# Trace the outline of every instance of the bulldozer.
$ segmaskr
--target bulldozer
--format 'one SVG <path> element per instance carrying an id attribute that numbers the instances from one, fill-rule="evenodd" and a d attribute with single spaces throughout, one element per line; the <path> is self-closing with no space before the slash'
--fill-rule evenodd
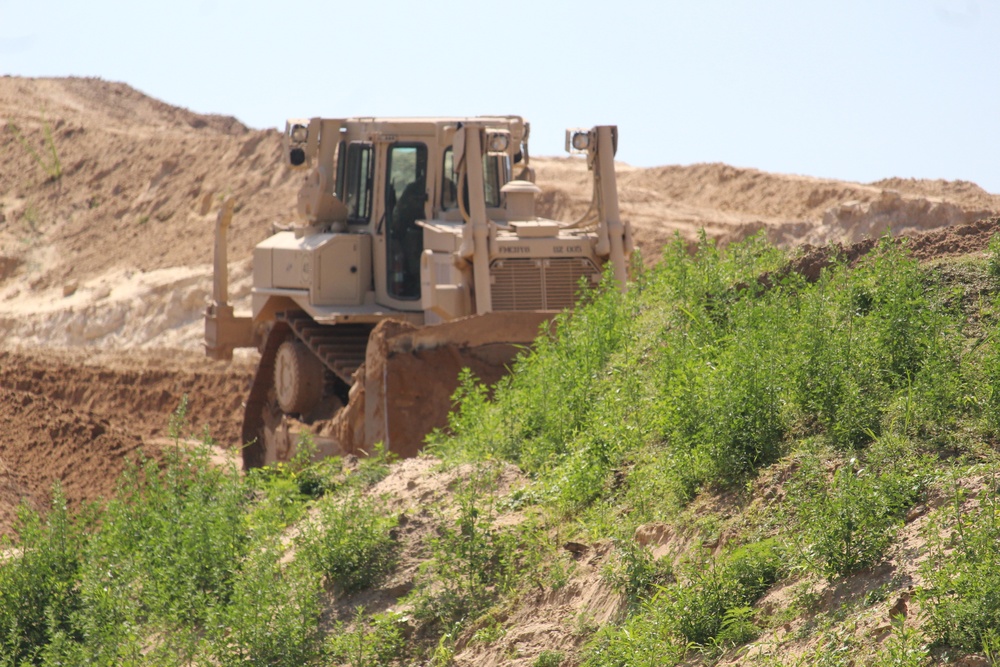
<path id="1" fill-rule="evenodd" d="M 619 215 L 614 159 L 619 134 L 615 125 L 566 130 L 566 150 L 586 158 L 594 182 L 591 206 L 579 220 L 561 223 L 535 215 L 537 188 L 528 150 L 529 124 L 517 115 L 462 118 L 320 118 L 288 120 L 285 127 L 283 158 L 290 168 L 304 173 L 293 223 L 279 226 L 253 250 L 251 314 L 236 316 L 228 294 L 227 231 L 233 215 L 233 200 L 225 202 L 216 221 L 213 296 L 205 316 L 206 353 L 213 359 L 231 359 L 236 348 L 258 348 L 261 357 L 246 400 L 242 434 L 244 467 L 258 467 L 289 459 L 307 436 L 317 457 L 371 452 L 376 443 L 402 457 L 415 455 L 429 431 L 445 424 L 460 369 L 467 367 L 488 382 L 504 374 L 513 357 L 541 333 L 554 314 L 573 306 L 583 286 L 595 286 L 606 273 L 624 291 L 633 244 L 629 226 Z"/>

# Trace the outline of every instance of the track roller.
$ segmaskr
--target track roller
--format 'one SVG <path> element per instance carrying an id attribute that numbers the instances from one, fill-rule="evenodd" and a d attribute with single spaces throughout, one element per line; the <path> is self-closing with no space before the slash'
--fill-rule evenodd
<path id="1" fill-rule="evenodd" d="M 323 397 L 324 377 L 324 367 L 303 342 L 292 339 L 283 342 L 279 347 L 275 358 L 274 385 L 277 402 L 285 414 L 307 414 L 318 406 Z"/>

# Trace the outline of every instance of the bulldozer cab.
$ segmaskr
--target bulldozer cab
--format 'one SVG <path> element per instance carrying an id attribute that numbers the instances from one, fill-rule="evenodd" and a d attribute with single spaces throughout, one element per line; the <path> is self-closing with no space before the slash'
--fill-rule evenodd
<path id="1" fill-rule="evenodd" d="M 630 229 L 619 220 L 613 158 L 617 145 L 617 128 L 606 126 L 567 131 L 567 150 L 585 155 L 594 179 L 593 202 L 581 219 L 570 223 L 539 219 L 535 212 L 536 188 L 528 155 L 529 125 L 516 115 L 466 118 L 318 118 L 288 121 L 284 137 L 286 165 L 305 173 L 296 206 L 297 220 L 254 248 L 251 318 L 234 317 L 226 300 L 225 225 L 220 217 L 216 242 L 215 301 L 206 320 L 206 342 L 210 356 L 228 359 L 236 347 L 261 347 L 279 313 L 300 310 L 319 325 L 352 324 L 372 325 L 390 317 L 421 326 L 497 311 L 554 312 L 573 306 L 581 283 L 597 284 L 605 265 L 611 264 L 616 282 L 624 288 L 628 255 L 632 248 Z"/>
<path id="2" fill-rule="evenodd" d="M 423 224 L 426 220 L 462 226 L 469 220 L 469 179 L 461 164 L 462 154 L 454 145 L 468 119 L 317 119 L 288 122 L 285 135 L 288 163 L 295 168 L 312 168 L 299 199 L 299 215 L 312 234 L 324 231 L 370 235 L 373 247 L 372 272 L 374 302 L 401 311 L 422 312 L 421 259 L 425 249 Z M 503 223 L 503 187 L 510 180 L 512 158 L 520 159 L 528 126 L 518 117 L 490 117 L 470 120 L 519 143 L 512 147 L 509 141 L 498 150 L 486 151 L 481 160 L 484 201 L 487 218 Z"/>

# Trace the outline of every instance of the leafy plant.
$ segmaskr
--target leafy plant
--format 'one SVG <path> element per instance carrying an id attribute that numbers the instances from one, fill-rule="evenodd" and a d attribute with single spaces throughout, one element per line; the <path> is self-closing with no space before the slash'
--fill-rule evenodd
<path id="1" fill-rule="evenodd" d="M 808 566 L 830 578 L 846 575 L 880 562 L 906 512 L 921 496 L 929 480 L 926 464 L 908 451 L 903 441 L 891 438 L 885 438 L 869 451 L 865 461 L 854 458 L 842 463 L 830 476 L 817 459 L 806 459 L 791 492 L 797 518 L 796 538 L 800 549 L 800 556 Z"/>
<path id="2" fill-rule="evenodd" d="M 713 561 L 706 562 L 691 561 L 678 578 L 678 583 L 663 589 L 649 604 L 658 608 L 658 613 L 664 616 L 673 633 L 687 643 L 704 645 L 721 634 L 728 617 L 731 626 L 734 620 L 747 621 L 745 614 L 741 610 L 756 601 L 777 579 L 781 571 L 781 559 L 772 540 L 738 548 L 719 562 Z"/>
<path id="3" fill-rule="evenodd" d="M 872 664 L 888 667 L 922 667 L 927 664 L 930 654 L 928 644 L 922 633 L 917 629 L 904 623 L 894 627 L 892 634 L 884 643 L 874 657 Z"/>
<path id="4" fill-rule="evenodd" d="M 690 648 L 700 647 L 711 652 L 751 640 L 761 629 L 753 622 L 754 612 L 750 607 L 777 579 L 782 571 L 781 558 L 772 539 L 738 548 L 719 559 L 696 558 L 687 562 L 677 571 L 677 582 L 659 587 L 657 594 L 644 602 L 620 627 L 603 629 L 590 643 L 584 665 L 594 667 L 673 664 L 680 661 Z"/>
<path id="5" fill-rule="evenodd" d="M 279 538 L 270 537 L 257 544 L 248 554 L 233 582 L 233 590 L 229 603 L 219 609 L 213 627 L 215 631 L 210 652 L 222 667 L 251 664 L 272 667 L 298 667 L 317 664 L 321 656 L 321 637 L 318 624 L 320 612 L 319 595 L 321 588 L 319 575 L 310 568 L 307 562 L 296 559 L 284 565 Z"/>
<path id="6" fill-rule="evenodd" d="M 459 515 L 453 520 L 446 520 L 438 527 L 438 536 L 431 540 L 432 558 L 423 564 L 413 596 L 418 617 L 451 629 L 474 619 L 487 608 L 499 594 L 509 589 L 518 578 L 528 574 L 519 554 L 520 543 L 516 532 L 495 527 L 492 504 L 496 471 L 488 469 L 476 472 L 455 491 Z"/>
<path id="7" fill-rule="evenodd" d="M 564 656 L 562 652 L 557 651 L 545 650 L 540 653 L 532 664 L 532 667 L 558 667 L 562 664 Z"/>
<path id="8" fill-rule="evenodd" d="M 660 587 L 670 582 L 673 578 L 673 571 L 670 562 L 666 560 L 655 560 L 649 550 L 631 540 L 615 540 L 615 558 L 605 571 L 605 577 L 625 598 L 629 605 L 634 606 L 646 600 Z"/>
<path id="9" fill-rule="evenodd" d="M 314 563 L 318 571 L 327 576 L 345 592 L 349 593 L 374 586 L 393 569 L 395 562 L 395 543 L 391 533 L 398 523 L 398 517 L 385 514 L 378 499 L 368 498 L 355 491 L 348 491 L 341 495 L 326 496 L 318 502 L 316 520 L 307 524 L 300 539 L 300 550 L 303 557 Z"/>
<path id="10" fill-rule="evenodd" d="M 364 607 L 358 607 L 353 623 L 349 626 L 339 622 L 329 636 L 326 649 L 326 658 L 351 667 L 380 667 L 400 658 L 404 653 L 406 644 L 402 628 L 403 618 L 397 614 L 380 614 L 368 618 L 364 613 Z"/>
<path id="11" fill-rule="evenodd" d="M 994 234 L 990 239 L 987 250 L 987 265 L 988 273 L 995 278 L 1000 278 L 1000 234 Z"/>
<path id="12" fill-rule="evenodd" d="M 81 606 L 80 592 L 75 586 L 86 543 L 85 522 L 76 520 L 70 515 L 65 495 L 57 484 L 53 489 L 51 507 L 44 516 L 23 504 L 19 509 L 15 529 L 20 539 L 15 543 L 5 538 L 0 543 L 0 654 L 12 664 L 38 663 L 40 649 L 61 633 L 76 636 L 71 619 Z"/>
<path id="13" fill-rule="evenodd" d="M 978 503 L 970 507 L 968 491 L 962 486 L 954 483 L 950 506 L 938 513 L 928 529 L 930 556 L 921 569 L 928 584 L 918 592 L 925 609 L 929 610 L 933 637 L 939 642 L 969 651 L 979 651 L 988 645 L 1000 623 L 1000 551 L 996 548 L 1000 537 L 1000 502 L 998 498 L 998 480 L 994 477 L 987 477 L 978 496 Z"/>

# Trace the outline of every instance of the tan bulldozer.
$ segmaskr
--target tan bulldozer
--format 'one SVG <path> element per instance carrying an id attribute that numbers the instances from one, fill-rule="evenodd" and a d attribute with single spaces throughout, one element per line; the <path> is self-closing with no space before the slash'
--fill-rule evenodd
<path id="1" fill-rule="evenodd" d="M 535 214 L 536 187 L 528 151 L 529 125 L 517 116 L 458 118 L 366 118 L 291 120 L 286 124 L 284 156 L 290 167 L 304 171 L 304 183 L 298 196 L 296 221 L 256 245 L 253 256 L 252 313 L 236 317 L 228 300 L 226 238 L 233 202 L 223 207 L 216 226 L 214 300 L 206 312 L 206 349 L 210 358 L 231 359 L 235 348 L 257 347 L 261 358 L 246 403 L 242 435 L 244 466 L 253 467 L 288 459 L 307 433 L 320 456 L 370 452 L 377 441 L 400 456 L 415 455 L 429 430 L 445 424 L 460 368 L 468 367 L 488 383 L 500 377 L 518 350 L 531 343 L 554 313 L 573 306 L 583 285 L 597 285 L 607 266 L 620 289 L 625 289 L 632 244 L 630 229 L 619 217 L 614 161 L 618 128 L 606 126 L 566 131 L 567 150 L 586 157 L 593 176 L 593 201 L 582 219 L 567 223 L 541 219 Z"/>

